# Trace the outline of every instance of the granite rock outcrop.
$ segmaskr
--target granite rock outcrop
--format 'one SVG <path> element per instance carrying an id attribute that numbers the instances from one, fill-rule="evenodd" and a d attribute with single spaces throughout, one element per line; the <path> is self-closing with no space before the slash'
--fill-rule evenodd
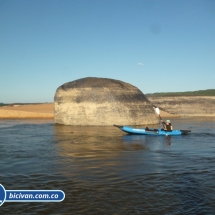
<path id="1" fill-rule="evenodd" d="M 136 87 L 128 83 L 113 79 L 89 77 L 66 83 L 59 87 L 56 91 L 54 99 L 54 113 L 55 123 L 67 125 L 80 125 L 107 126 L 115 124 L 130 125 L 157 124 L 159 121 L 154 111 L 152 104 L 142 92 Z"/>

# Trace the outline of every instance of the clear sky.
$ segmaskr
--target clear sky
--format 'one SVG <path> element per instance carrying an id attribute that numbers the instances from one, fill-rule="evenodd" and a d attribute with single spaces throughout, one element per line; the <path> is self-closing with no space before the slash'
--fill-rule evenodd
<path id="1" fill-rule="evenodd" d="M 144 93 L 191 91 L 215 88 L 215 0 L 209 0 L 0 0 L 0 102 L 6 103 L 21 102 L 53 102 L 56 89 L 61 85 L 67 82 L 86 77 L 100 77 L 117 79 L 131 84 L 137 87 Z"/>

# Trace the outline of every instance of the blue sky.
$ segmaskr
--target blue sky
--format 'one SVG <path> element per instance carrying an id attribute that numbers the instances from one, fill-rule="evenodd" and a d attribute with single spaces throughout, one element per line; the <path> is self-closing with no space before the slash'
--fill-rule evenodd
<path id="1" fill-rule="evenodd" d="M 100 77 L 117 79 L 131 84 L 137 87 L 144 93 L 190 91 L 208 89 L 214 89 L 215 71 L 215 0 L 209 0 L 17 0 L 0 0 L 0 102 L 8 103 L 19 102 L 53 102 L 55 91 L 61 85 L 67 82 L 86 77 Z"/>

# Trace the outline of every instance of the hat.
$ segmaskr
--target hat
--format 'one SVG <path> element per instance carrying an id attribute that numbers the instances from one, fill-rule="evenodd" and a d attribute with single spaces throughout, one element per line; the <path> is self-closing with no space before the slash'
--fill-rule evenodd
<path id="1" fill-rule="evenodd" d="M 170 123 L 170 120 L 166 120 L 166 122 Z"/>

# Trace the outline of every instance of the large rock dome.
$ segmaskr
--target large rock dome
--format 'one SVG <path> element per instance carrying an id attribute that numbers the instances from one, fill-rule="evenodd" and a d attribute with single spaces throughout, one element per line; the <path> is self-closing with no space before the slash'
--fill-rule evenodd
<path id="1" fill-rule="evenodd" d="M 158 119 L 154 112 L 152 104 L 149 101 L 141 91 L 133 85 L 117 80 L 105 78 L 101 78 L 87 77 L 66 83 L 59 87 L 56 91 L 54 99 L 55 119 L 55 123 L 69 125 L 94 125 L 103 126 L 116 124 L 127 125 L 158 124 Z"/>

